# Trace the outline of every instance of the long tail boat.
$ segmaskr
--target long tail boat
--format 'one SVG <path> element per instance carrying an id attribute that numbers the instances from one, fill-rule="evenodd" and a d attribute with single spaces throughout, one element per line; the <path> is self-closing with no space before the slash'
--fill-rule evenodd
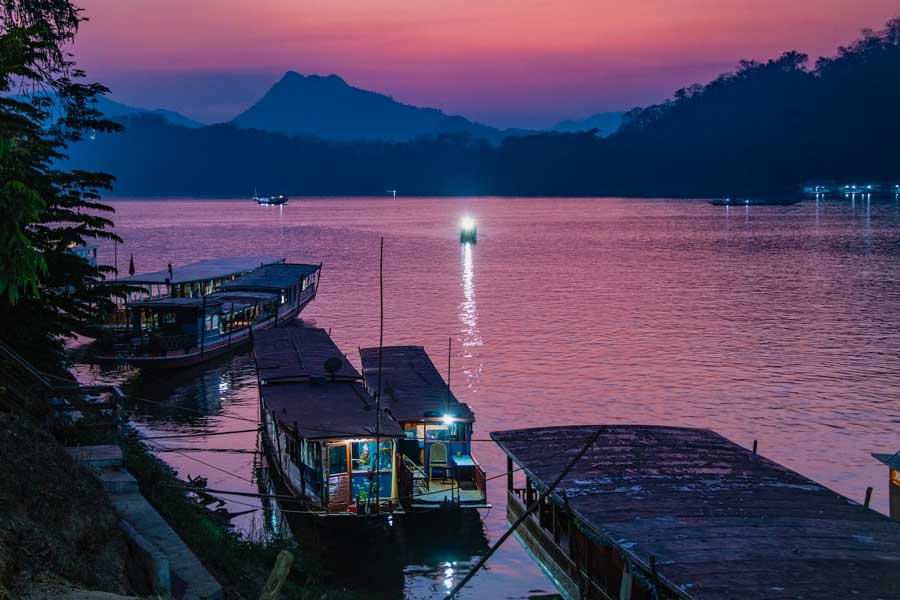
<path id="1" fill-rule="evenodd" d="M 377 513 L 388 516 L 400 511 L 397 472 L 397 443 L 403 436 L 403 429 L 385 412 L 378 414 L 375 400 L 364 387 L 360 373 L 353 367 L 324 330 L 295 321 L 284 326 L 254 334 L 253 351 L 259 382 L 263 445 L 271 469 L 283 485 L 313 516 L 354 518 L 359 515 Z"/>
<path id="2" fill-rule="evenodd" d="M 277 263 L 261 265 L 237 277 L 220 280 L 216 291 L 186 295 L 149 297 L 128 302 L 124 307 L 129 324 L 127 330 L 117 329 L 112 352 L 97 357 L 98 361 L 126 363 L 143 368 L 167 368 L 191 366 L 221 355 L 248 344 L 255 333 L 284 324 L 294 319 L 305 306 L 315 298 L 319 273 L 321 265 Z M 174 290 L 180 284 L 169 281 L 167 288 Z"/>
<path id="3" fill-rule="evenodd" d="M 380 384 L 384 407 L 403 429 L 404 437 L 399 442 L 400 454 L 398 458 L 399 493 L 402 504 L 418 513 L 426 510 L 456 508 L 488 508 L 485 472 L 472 455 L 472 429 L 475 417 L 470 407 L 455 397 L 422 346 L 382 346 L 379 366 L 379 347 L 359 349 L 367 389 L 373 395 L 378 393 L 380 365 Z"/>

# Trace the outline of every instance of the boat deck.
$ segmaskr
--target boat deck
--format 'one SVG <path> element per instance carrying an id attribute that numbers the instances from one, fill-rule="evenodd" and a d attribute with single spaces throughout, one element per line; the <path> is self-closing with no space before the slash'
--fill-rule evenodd
<path id="1" fill-rule="evenodd" d="M 412 507 L 429 507 L 449 501 L 472 507 L 489 507 L 483 493 L 476 488 L 470 486 L 466 489 L 461 488 L 459 482 L 448 478 L 447 480 L 435 479 L 429 481 L 427 490 L 421 489 L 414 493 L 411 501 Z"/>

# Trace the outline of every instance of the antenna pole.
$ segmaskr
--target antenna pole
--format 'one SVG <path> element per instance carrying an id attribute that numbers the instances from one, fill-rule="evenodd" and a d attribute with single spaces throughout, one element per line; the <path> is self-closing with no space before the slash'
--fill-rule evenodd
<path id="1" fill-rule="evenodd" d="M 384 238 L 382 237 L 380 241 L 379 264 L 379 302 L 380 306 L 379 323 L 379 343 L 376 406 L 376 445 L 375 454 L 373 462 L 375 466 L 375 510 L 377 515 L 380 509 L 380 479 L 379 475 L 380 451 L 380 430 L 381 412 L 383 341 L 384 319 L 383 286 L 383 254 Z"/>
<path id="2" fill-rule="evenodd" d="M 447 386 L 447 392 L 445 400 L 445 414 L 449 409 L 449 404 L 451 389 L 450 385 L 451 375 L 451 368 L 452 346 L 452 336 L 448 338 L 448 357 Z"/>

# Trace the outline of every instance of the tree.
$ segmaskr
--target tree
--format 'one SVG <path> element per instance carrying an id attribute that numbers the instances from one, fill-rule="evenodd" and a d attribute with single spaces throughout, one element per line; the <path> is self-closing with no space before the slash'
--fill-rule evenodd
<path id="1" fill-rule="evenodd" d="M 96 96 L 107 91 L 101 84 L 84 82 L 84 75 L 65 48 L 73 41 L 83 17 L 80 9 L 67 0 L 4 0 L 0 8 L 0 337 L 45 371 L 61 372 L 65 365 L 63 341 L 108 303 L 110 290 L 102 283 L 112 267 L 96 267 L 69 251 L 72 246 L 103 238 L 119 241 L 111 229 L 113 223 L 105 216 L 113 210 L 100 202 L 100 191 L 111 187 L 113 178 L 106 174 L 58 168 L 68 146 L 82 139 L 86 133 L 118 131 L 120 126 L 104 119 L 94 106 Z"/>

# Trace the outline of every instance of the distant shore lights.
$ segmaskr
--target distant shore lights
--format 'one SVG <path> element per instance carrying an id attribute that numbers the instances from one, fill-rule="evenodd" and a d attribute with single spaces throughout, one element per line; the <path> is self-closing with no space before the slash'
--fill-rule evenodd
<path id="1" fill-rule="evenodd" d="M 464 215 L 460 221 L 460 243 L 477 243 L 477 224 L 474 218 L 468 215 Z"/>

